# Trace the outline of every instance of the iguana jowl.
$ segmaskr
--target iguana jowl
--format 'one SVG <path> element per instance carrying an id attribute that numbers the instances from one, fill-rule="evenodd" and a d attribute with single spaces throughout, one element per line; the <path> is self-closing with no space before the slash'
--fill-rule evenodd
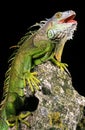
<path id="1" fill-rule="evenodd" d="M 49 20 L 42 21 L 38 24 L 33 25 L 41 27 L 36 31 L 36 30 L 32 32 L 32 31 L 29 32 L 22 38 L 21 39 L 17 46 L 19 46 L 19 48 L 16 53 L 14 57 L 12 59 L 11 64 L 7 72 L 6 73 L 6 78 L 4 82 L 4 88 L 3 101 L 1 102 L 0 117 L 0 130 L 8 130 L 8 128 L 13 126 L 16 125 L 16 129 L 18 129 L 18 121 L 20 121 L 24 123 L 29 127 L 29 123 L 25 122 L 26 121 L 22 120 L 30 114 L 30 112 L 23 114 L 21 110 L 25 106 L 24 102 L 26 97 L 24 90 L 26 87 L 27 85 L 33 93 L 39 90 L 39 83 L 40 83 L 39 79 L 36 78 L 37 72 L 32 72 L 32 69 L 37 65 L 47 61 L 48 60 L 50 60 L 60 67 L 62 69 L 66 67 L 66 65 L 62 63 L 61 62 L 61 56 L 63 51 L 64 45 L 65 44 L 67 40 L 72 39 L 74 31 L 76 30 L 77 25 L 77 21 L 74 20 L 75 15 L 76 15 L 74 11 L 70 10 L 68 11 L 55 13 L 52 18 L 48 19 Z"/>

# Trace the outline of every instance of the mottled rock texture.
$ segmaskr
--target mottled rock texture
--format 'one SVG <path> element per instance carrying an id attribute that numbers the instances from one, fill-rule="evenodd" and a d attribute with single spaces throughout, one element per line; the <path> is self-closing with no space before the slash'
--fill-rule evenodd
<path id="1" fill-rule="evenodd" d="M 85 130 L 84 114 L 85 98 L 85 97 L 81 96 L 74 88 L 72 84 L 72 78 L 67 72 L 63 71 L 58 67 L 53 64 L 49 61 L 47 61 L 47 62 L 37 66 L 37 67 L 33 70 L 38 72 L 38 77 L 37 77 L 40 81 L 40 91 L 36 91 L 34 95 L 30 95 L 31 96 L 27 98 L 28 103 L 26 104 L 29 104 L 28 110 L 33 113 L 26 119 L 30 124 L 31 126 L 31 128 L 27 128 L 27 126 L 23 124 L 20 125 L 20 130 Z M 11 130 L 15 130 L 15 128 L 11 128 Z M 29 94 L 30 92 L 26 93 L 29 95 Z"/>

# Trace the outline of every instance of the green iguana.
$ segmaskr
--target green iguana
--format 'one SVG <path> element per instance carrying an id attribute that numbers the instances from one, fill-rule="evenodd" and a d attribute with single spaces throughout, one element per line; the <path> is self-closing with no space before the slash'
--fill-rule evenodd
<path id="1" fill-rule="evenodd" d="M 4 82 L 3 97 L 0 107 L 0 130 L 8 130 L 10 126 L 11 127 L 16 126 L 16 129 L 18 129 L 19 123 L 17 122 L 21 122 L 25 124 L 26 124 L 29 128 L 31 124 L 30 124 L 23 119 L 30 115 L 32 113 L 28 111 L 28 112 L 23 113 L 24 108 L 25 106 L 25 102 L 26 96 L 25 91 L 27 91 L 26 87 L 30 88 L 30 90 L 33 94 L 40 89 L 39 86 L 40 81 L 37 78 L 37 72 L 34 72 L 33 69 L 35 66 L 47 61 L 48 60 L 50 60 L 61 69 L 66 69 L 67 64 L 61 63 L 61 57 L 63 50 L 65 44 L 67 40 L 72 39 L 74 31 L 76 30 L 77 25 L 77 21 L 74 20 L 74 18 L 76 14 L 74 11 L 70 10 L 68 11 L 55 13 L 52 18 L 46 20 L 36 24 L 32 26 L 30 30 L 35 26 L 35 28 L 40 27 L 36 30 L 32 31 L 28 31 L 25 36 L 24 35 L 16 46 L 17 47 L 18 47 L 17 51 L 14 56 L 9 60 L 10 64 L 9 63 L 9 68 L 5 74 L 6 78 Z"/>

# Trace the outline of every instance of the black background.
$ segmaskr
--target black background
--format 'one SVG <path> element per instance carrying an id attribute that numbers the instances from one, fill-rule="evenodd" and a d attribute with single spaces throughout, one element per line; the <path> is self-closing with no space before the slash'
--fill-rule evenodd
<path id="1" fill-rule="evenodd" d="M 49 18 L 53 16 L 54 14 L 55 13 L 59 11 L 74 10 L 76 13 L 76 18 L 75 18 L 78 22 L 78 24 L 77 31 L 75 32 L 73 40 L 68 41 L 66 44 L 63 52 L 62 61 L 63 62 L 67 63 L 69 66 L 68 68 L 71 74 L 72 78 L 73 85 L 75 88 L 80 94 L 85 96 L 85 79 L 84 81 L 85 73 L 85 66 L 84 59 L 85 46 L 84 48 L 85 40 L 85 16 L 85 7 L 82 7 L 85 5 L 83 1 L 82 3 L 82 0 L 32 0 L 24 1 L 26 0 L 19 1 L 17 0 L 17 2 L 12 0 L 10 1 L 5 1 L 3 0 L 3 2 L 0 2 L 0 94 L 2 97 L 2 90 L 4 79 L 5 73 L 8 68 L 8 62 L 7 62 L 9 57 L 12 53 L 13 52 L 12 48 L 10 51 L 9 47 L 17 44 L 17 43 L 23 35 L 27 32 L 27 28 L 32 25 L 42 20 L 45 20 L 45 18 Z"/>

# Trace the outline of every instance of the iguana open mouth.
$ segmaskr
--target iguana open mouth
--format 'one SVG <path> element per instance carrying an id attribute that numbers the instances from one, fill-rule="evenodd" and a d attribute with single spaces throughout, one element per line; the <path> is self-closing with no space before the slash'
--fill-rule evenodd
<path id="1" fill-rule="evenodd" d="M 59 24 L 60 23 L 76 23 L 78 21 L 74 20 L 74 19 L 76 15 L 75 13 L 70 16 L 64 19 L 60 20 Z"/>
<path id="2" fill-rule="evenodd" d="M 65 23 L 72 22 L 76 22 L 76 20 L 74 20 L 75 16 L 76 15 L 73 15 L 69 17 L 64 20 Z"/>

